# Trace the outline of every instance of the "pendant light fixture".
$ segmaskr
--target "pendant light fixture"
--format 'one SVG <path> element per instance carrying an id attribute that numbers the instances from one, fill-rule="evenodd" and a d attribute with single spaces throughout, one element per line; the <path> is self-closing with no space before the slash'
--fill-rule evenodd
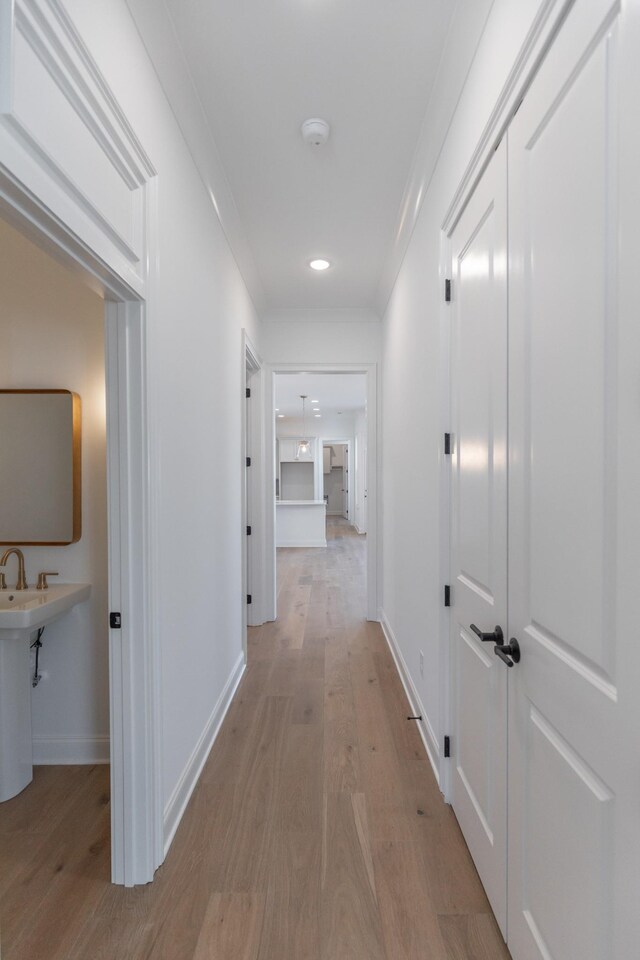
<path id="1" fill-rule="evenodd" d="M 295 460 L 299 460 L 301 456 L 307 457 L 310 456 L 310 443 L 309 439 L 301 439 L 298 444 Z M 300 395 L 302 402 L 303 435 L 306 437 L 306 426 L 305 403 L 308 395 Z"/>

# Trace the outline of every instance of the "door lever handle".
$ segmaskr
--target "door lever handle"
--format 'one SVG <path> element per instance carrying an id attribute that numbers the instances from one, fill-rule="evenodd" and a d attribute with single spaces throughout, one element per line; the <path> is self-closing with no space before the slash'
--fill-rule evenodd
<path id="1" fill-rule="evenodd" d="M 508 667 L 512 667 L 514 664 L 519 662 L 521 657 L 519 645 L 517 639 L 511 638 L 508 645 L 496 645 L 494 648 L 494 652 Z"/>
<path id="2" fill-rule="evenodd" d="M 496 625 L 493 632 L 483 632 L 473 623 L 469 625 L 471 630 L 482 642 L 491 642 L 495 644 L 502 644 L 504 637 L 503 631 L 500 626 Z"/>

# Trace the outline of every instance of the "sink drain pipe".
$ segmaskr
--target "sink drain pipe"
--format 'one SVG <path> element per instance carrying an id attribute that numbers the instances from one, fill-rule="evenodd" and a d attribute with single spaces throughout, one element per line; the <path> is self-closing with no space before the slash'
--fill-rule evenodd
<path id="1" fill-rule="evenodd" d="M 41 679 L 41 675 L 39 673 L 39 652 L 43 645 L 41 639 L 45 629 L 44 626 L 38 629 L 35 641 L 31 645 L 31 649 L 35 648 L 35 667 L 32 682 L 32 687 L 35 688 L 39 683 Z"/>

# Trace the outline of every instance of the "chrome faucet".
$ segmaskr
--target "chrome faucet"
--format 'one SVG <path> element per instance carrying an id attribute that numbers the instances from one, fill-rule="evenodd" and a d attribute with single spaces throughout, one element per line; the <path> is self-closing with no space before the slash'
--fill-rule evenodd
<path id="1" fill-rule="evenodd" d="M 7 549 L 0 560 L 0 567 L 4 567 L 9 557 L 13 554 L 15 554 L 18 560 L 18 578 L 15 590 L 25 590 L 29 588 L 26 580 L 24 556 L 21 550 L 15 547 L 11 548 Z"/>

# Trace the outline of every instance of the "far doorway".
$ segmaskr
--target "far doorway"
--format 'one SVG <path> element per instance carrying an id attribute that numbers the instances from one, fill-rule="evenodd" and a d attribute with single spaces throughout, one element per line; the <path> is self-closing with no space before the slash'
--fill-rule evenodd
<path id="1" fill-rule="evenodd" d="M 323 497 L 325 502 L 327 523 L 330 517 L 342 517 L 345 521 L 350 521 L 350 485 L 349 481 L 350 473 L 349 467 L 350 447 L 348 442 L 333 442 L 323 441 Z"/>
<path id="2" fill-rule="evenodd" d="M 375 413 L 371 424 L 370 413 L 372 392 L 375 406 L 375 378 L 368 370 L 318 371 L 273 371 L 274 480 L 275 502 L 274 545 L 276 549 L 327 550 L 331 525 L 338 521 L 350 529 L 349 534 L 365 540 L 368 605 L 368 619 L 375 619 L 377 613 L 376 596 L 377 581 L 375 555 L 367 529 L 368 477 L 368 456 L 375 446 L 368 437 L 375 428 Z M 280 588 L 274 575 L 274 601 Z"/>

